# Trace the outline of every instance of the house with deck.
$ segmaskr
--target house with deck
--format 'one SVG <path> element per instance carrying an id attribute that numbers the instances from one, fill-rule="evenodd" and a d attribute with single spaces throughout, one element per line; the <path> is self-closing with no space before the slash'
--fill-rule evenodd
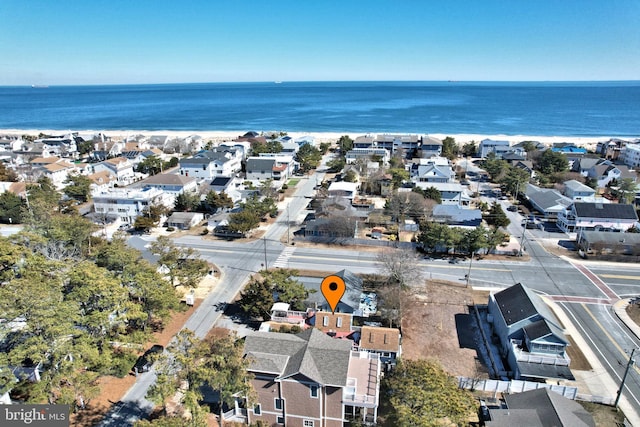
<path id="1" fill-rule="evenodd" d="M 234 149 L 229 149 L 215 148 L 211 150 L 203 150 L 188 158 L 180 159 L 179 163 L 180 175 L 202 179 L 211 180 L 217 177 L 231 177 L 241 170 L 241 163 L 242 157 L 241 152 Z"/>
<path id="2" fill-rule="evenodd" d="M 257 403 L 244 411 L 238 406 L 224 415 L 226 419 L 241 420 L 248 423 L 262 422 L 266 425 L 284 425 L 294 427 L 340 427 L 353 418 L 369 424 L 375 424 L 377 420 L 382 362 L 377 354 L 352 350 L 352 341 L 333 338 L 315 328 L 310 328 L 298 334 L 259 332 L 250 333 L 245 339 L 244 353 L 250 364 L 249 370 L 254 376 L 252 383 L 257 393 Z"/>
<path id="3" fill-rule="evenodd" d="M 510 370 L 510 377 L 514 379 L 528 379 L 536 381 L 543 381 L 549 379 L 574 379 L 569 367 L 570 359 L 566 351 L 569 342 L 564 334 L 561 324 L 542 298 L 527 287 L 519 283 L 489 296 L 488 307 L 488 319 L 492 326 L 494 335 L 498 338 L 501 354 L 508 362 Z"/>
<path id="4" fill-rule="evenodd" d="M 637 214 L 633 205 L 627 204 L 606 203 L 596 202 L 575 202 L 566 209 L 558 213 L 557 226 L 564 232 L 599 231 L 603 231 L 624 232 L 635 226 L 638 220 Z"/>

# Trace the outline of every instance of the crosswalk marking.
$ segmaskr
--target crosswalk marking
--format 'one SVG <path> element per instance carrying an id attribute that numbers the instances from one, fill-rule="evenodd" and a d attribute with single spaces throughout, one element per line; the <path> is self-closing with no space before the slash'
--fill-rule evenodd
<path id="1" fill-rule="evenodd" d="M 287 246 L 278 257 L 274 263 L 271 265 L 274 267 L 284 268 L 288 267 L 288 261 L 294 252 L 296 248 L 292 246 Z"/>

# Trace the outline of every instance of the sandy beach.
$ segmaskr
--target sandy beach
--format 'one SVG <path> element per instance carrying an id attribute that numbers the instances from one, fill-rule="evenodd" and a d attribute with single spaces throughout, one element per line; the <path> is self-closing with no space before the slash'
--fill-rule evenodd
<path id="1" fill-rule="evenodd" d="M 0 135 L 32 135 L 36 136 L 41 133 L 49 135 L 62 135 L 76 132 L 82 135 L 89 135 L 101 133 L 113 139 L 123 139 L 133 135 L 157 136 L 164 135 L 179 138 L 185 138 L 189 136 L 198 135 L 206 140 L 221 141 L 230 141 L 246 133 L 248 130 L 226 130 L 222 131 L 208 130 L 192 130 L 188 131 L 162 130 L 53 130 L 16 129 L 0 129 Z M 634 138 L 626 137 L 618 137 L 614 135 L 606 135 L 594 137 L 574 136 L 547 136 L 525 135 L 513 135 L 495 134 L 491 135 L 477 134 L 424 134 L 443 140 L 448 136 L 453 137 L 459 145 L 474 141 L 478 143 L 484 139 L 503 140 L 509 141 L 512 145 L 524 141 L 537 141 L 547 145 L 563 142 L 569 142 L 581 147 L 592 148 L 600 141 L 606 141 L 612 138 L 617 138 L 628 140 L 640 139 L 640 135 Z M 286 132 L 289 136 L 296 138 L 307 136 L 313 136 L 317 142 L 335 142 L 343 135 L 347 135 L 352 139 L 365 134 L 361 132 L 341 131 L 339 132 Z M 257 132 L 269 133 L 282 131 L 280 130 L 266 130 Z M 371 132 L 372 136 L 381 133 Z M 390 132 L 388 134 L 398 134 Z"/>

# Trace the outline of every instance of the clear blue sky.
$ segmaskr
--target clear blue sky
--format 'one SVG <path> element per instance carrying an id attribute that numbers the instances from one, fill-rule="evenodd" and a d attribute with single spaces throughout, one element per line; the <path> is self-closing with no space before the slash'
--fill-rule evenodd
<path id="1" fill-rule="evenodd" d="M 0 85 L 43 84 L 92 84 L 194 82 L 360 80 L 640 80 L 640 0 L 467 0 L 432 1 L 428 0 L 281 0 L 169 0 L 1 0 L 0 5 Z"/>

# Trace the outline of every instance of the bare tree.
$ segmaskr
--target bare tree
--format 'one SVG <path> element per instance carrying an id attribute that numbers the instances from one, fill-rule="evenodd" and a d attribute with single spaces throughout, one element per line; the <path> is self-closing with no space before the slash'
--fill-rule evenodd
<path id="1" fill-rule="evenodd" d="M 388 276 L 391 282 L 399 285 L 401 288 L 414 287 L 419 284 L 422 284 L 420 267 L 418 263 L 418 255 L 411 249 L 389 249 L 384 250 L 379 253 L 377 259 L 380 264 L 379 268 L 382 274 Z"/>

